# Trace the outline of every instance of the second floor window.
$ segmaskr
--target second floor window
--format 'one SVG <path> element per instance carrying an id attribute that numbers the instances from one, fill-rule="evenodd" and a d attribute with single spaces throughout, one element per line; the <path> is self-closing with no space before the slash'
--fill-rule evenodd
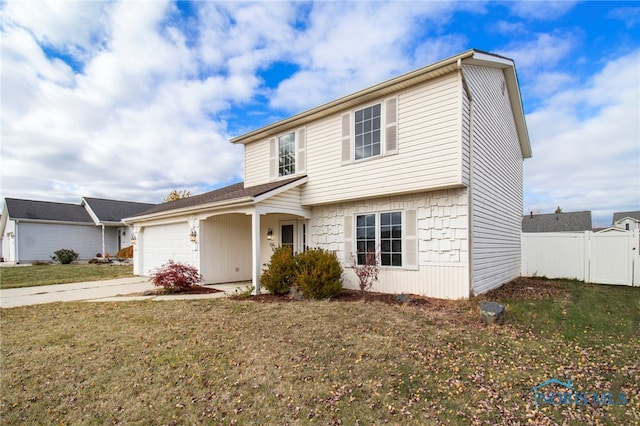
<path id="1" fill-rule="evenodd" d="M 285 176 L 295 174 L 296 171 L 295 162 L 296 151 L 295 146 L 295 133 L 293 132 L 278 138 L 278 176 Z"/>
<path id="2" fill-rule="evenodd" d="M 381 104 L 377 104 L 360 110 L 355 111 L 355 127 L 354 131 L 355 143 L 355 160 L 363 159 L 380 155 L 381 153 Z"/>

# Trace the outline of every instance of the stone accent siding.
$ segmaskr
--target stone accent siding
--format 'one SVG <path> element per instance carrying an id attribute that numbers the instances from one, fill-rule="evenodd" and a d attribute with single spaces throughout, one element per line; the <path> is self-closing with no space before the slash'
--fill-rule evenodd
<path id="1" fill-rule="evenodd" d="M 438 264 L 468 263 L 468 215 L 467 188 L 461 188 L 404 195 L 314 207 L 312 217 L 309 223 L 309 242 L 312 247 L 319 247 L 336 252 L 340 260 L 345 258 L 343 234 L 344 230 L 344 217 L 375 212 L 416 210 L 417 218 L 419 265 Z"/>

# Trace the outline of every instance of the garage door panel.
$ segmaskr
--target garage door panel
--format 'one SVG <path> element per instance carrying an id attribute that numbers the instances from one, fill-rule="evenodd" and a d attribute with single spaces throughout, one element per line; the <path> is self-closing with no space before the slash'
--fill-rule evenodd
<path id="1" fill-rule="evenodd" d="M 143 273 L 148 276 L 157 268 L 171 260 L 192 264 L 192 244 L 190 240 L 188 222 L 175 224 L 154 226 L 145 228 L 142 234 L 143 262 Z"/>

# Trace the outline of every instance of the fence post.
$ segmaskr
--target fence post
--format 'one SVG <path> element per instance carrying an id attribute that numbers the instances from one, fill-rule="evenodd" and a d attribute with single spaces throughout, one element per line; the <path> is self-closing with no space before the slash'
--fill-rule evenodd
<path id="1" fill-rule="evenodd" d="M 584 269 L 585 267 L 584 274 L 584 283 L 591 283 L 591 241 L 592 231 L 584 231 Z"/>

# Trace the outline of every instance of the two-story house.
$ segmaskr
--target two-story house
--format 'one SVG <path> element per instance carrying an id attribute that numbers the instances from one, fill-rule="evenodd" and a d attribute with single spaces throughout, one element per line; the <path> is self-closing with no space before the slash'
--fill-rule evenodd
<path id="1" fill-rule="evenodd" d="M 138 216 L 126 220 L 135 230 L 134 273 L 144 275 L 171 259 L 196 265 L 208 283 L 251 281 L 259 293 L 260 272 L 269 259 L 274 244 L 291 246 L 297 252 L 311 246 L 334 250 L 343 261 L 346 287 L 357 288 L 357 281 L 349 263 L 354 255 L 361 263 L 369 250 L 378 252 L 382 271 L 373 290 L 392 293 L 404 292 L 444 298 L 464 298 L 490 290 L 520 275 L 523 160 L 532 154 L 513 60 L 477 50 L 471 50 L 349 95 L 233 139 L 232 143 L 245 145 L 244 182 L 196 196 L 156 206 Z"/>

